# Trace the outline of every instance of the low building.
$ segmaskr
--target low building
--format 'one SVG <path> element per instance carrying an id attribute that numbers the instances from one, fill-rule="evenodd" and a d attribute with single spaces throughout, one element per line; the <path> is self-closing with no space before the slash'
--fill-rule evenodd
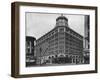
<path id="1" fill-rule="evenodd" d="M 36 57 L 34 56 L 34 52 L 35 48 L 34 47 L 34 43 L 36 40 L 36 38 L 28 36 L 26 36 L 26 66 L 32 66 L 36 64 Z"/>

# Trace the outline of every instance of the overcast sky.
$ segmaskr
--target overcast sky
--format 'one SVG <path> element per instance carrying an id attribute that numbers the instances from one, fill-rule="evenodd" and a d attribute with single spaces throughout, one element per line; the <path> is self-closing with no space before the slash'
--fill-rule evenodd
<path id="1" fill-rule="evenodd" d="M 32 36 L 36 38 L 37 39 L 49 31 L 55 27 L 56 23 L 56 18 L 62 15 L 60 14 L 56 14 L 42 13 L 26 13 L 26 35 L 28 36 Z M 84 36 L 84 15 L 71 15 L 63 14 L 67 19 L 68 17 L 68 21 L 69 27 L 78 33 Z"/>

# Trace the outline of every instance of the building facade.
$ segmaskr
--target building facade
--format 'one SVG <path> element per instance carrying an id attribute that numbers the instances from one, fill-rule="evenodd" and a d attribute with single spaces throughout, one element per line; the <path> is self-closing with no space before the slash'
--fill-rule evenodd
<path id="1" fill-rule="evenodd" d="M 36 41 L 35 51 L 35 55 L 37 58 L 37 64 L 49 64 L 47 63 L 51 64 L 53 63 L 58 64 L 56 63 L 60 64 L 64 63 L 77 64 L 81 64 L 83 61 L 83 36 L 82 36 L 73 30 L 68 26 L 68 19 L 64 16 L 63 15 L 59 16 L 56 20 L 56 26 L 50 31 L 38 39 Z"/>
<path id="2" fill-rule="evenodd" d="M 90 24 L 89 20 L 90 22 L 89 17 L 87 14 L 85 17 L 85 29 L 84 30 L 85 34 L 83 35 L 85 35 L 84 40 L 84 62 L 85 64 L 89 64 L 90 60 L 89 56 L 90 58 L 90 50 L 89 52 L 90 46 L 90 29 L 89 25 L 90 27 L 89 23 Z"/>
<path id="3" fill-rule="evenodd" d="M 35 48 L 34 47 L 34 43 L 36 40 L 34 37 L 26 36 L 26 66 L 34 66 L 32 65 L 36 64 L 36 60 L 34 56 L 34 52 Z"/>

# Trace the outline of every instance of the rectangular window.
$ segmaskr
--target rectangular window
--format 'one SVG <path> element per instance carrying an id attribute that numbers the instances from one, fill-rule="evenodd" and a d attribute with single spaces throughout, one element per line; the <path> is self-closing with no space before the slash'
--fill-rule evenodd
<path id="1" fill-rule="evenodd" d="M 60 28 L 59 30 L 60 32 L 64 32 L 64 28 Z"/>

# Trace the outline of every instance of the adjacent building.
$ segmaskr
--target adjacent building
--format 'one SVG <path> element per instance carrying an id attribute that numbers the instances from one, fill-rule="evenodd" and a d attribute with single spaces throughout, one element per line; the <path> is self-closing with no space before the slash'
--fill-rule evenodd
<path id="1" fill-rule="evenodd" d="M 85 25 L 84 34 L 85 32 L 84 36 L 85 34 L 84 39 L 84 54 L 83 52 L 84 58 L 84 62 L 85 64 L 89 64 L 90 60 L 89 56 L 90 58 L 90 50 L 89 52 L 90 46 L 90 29 L 89 25 L 90 27 L 89 23 L 90 25 L 89 15 L 86 15 L 85 18 L 85 24 L 84 22 Z"/>
<path id="2" fill-rule="evenodd" d="M 36 64 L 36 58 L 34 56 L 34 48 L 35 50 L 34 45 L 36 44 L 34 44 L 36 40 L 36 38 L 30 36 L 26 36 L 26 66 L 34 66 L 32 65 Z"/>
<path id="3" fill-rule="evenodd" d="M 37 57 L 37 59 L 36 63 L 39 64 L 54 64 L 52 63 L 59 64 L 65 63 L 76 64 L 82 64 L 83 62 L 83 36 L 78 33 L 69 27 L 68 23 L 68 19 L 64 16 L 63 15 L 59 16 L 56 20 L 56 26 L 50 31 L 38 39 L 36 41 L 35 51 L 35 55 L 33 56 Z"/>

